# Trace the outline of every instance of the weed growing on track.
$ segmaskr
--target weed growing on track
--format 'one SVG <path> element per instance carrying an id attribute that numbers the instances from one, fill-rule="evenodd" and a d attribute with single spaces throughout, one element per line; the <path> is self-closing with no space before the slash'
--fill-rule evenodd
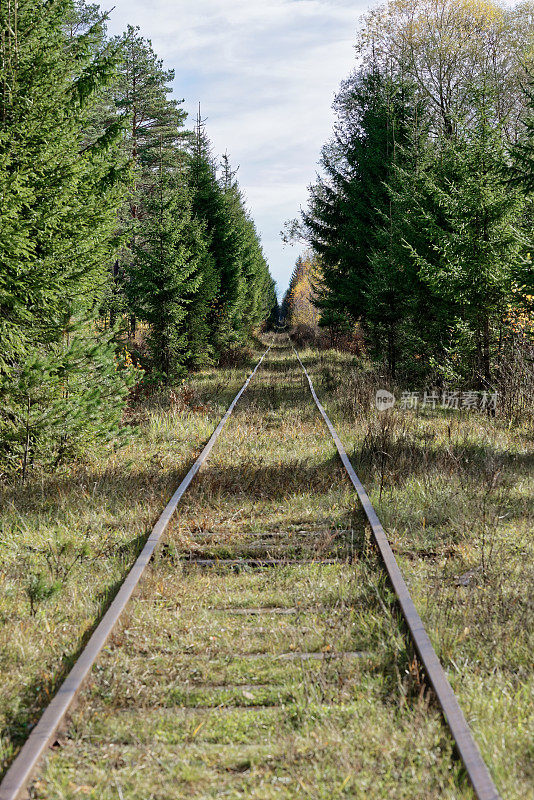
<path id="1" fill-rule="evenodd" d="M 412 660 L 375 558 L 366 546 L 361 518 L 353 513 L 354 495 L 335 454 L 335 448 L 313 404 L 303 375 L 288 349 L 273 353 L 249 389 L 186 497 L 144 587 L 97 667 L 92 685 L 83 695 L 69 731 L 34 787 L 37 798 L 111 797 L 146 798 L 284 798 L 348 796 L 416 798 L 472 798 L 452 751 L 451 742 L 436 707 L 428 704 L 417 675 L 409 670 Z M 282 559 L 280 566 L 256 570 L 245 564 L 233 570 L 220 563 L 221 558 L 245 559 L 259 556 Z M 187 561 L 200 555 L 212 564 L 201 568 Z M 344 557 L 336 564 L 319 563 L 333 553 Z M 315 563 L 291 563 L 297 558 L 316 558 Z"/>
<path id="2" fill-rule="evenodd" d="M 377 563 L 367 545 L 364 526 L 330 440 L 290 350 L 275 352 L 240 402 L 221 440 L 189 491 L 141 593 L 99 663 L 66 735 L 33 788 L 39 798 L 201 798 L 385 797 L 472 798 L 436 708 L 427 702 Z M 528 532 L 532 519 L 529 459 L 532 441 L 525 429 L 507 427 L 497 418 L 371 411 L 376 382 L 344 354 L 306 352 L 304 362 L 385 525 L 419 609 L 503 795 L 512 798 L 530 797 L 528 693 L 532 685 L 531 654 L 532 607 L 528 605 Z M 185 402 L 179 391 L 137 410 L 140 432 L 128 451 L 114 456 L 115 476 L 132 505 L 113 504 L 114 486 L 80 505 L 74 489 L 56 509 L 47 492 L 40 494 L 52 521 L 59 519 L 70 501 L 80 537 L 87 529 L 86 515 L 102 518 L 100 532 L 113 529 L 117 546 L 149 527 L 181 474 L 244 379 L 245 371 L 209 371 L 191 383 Z M 39 621 L 68 636 L 72 653 L 80 639 L 80 619 L 93 619 L 98 611 L 98 582 L 106 564 L 108 587 L 134 558 L 130 553 L 77 561 L 59 595 L 43 601 L 31 617 L 23 577 L 8 576 L 15 586 L 8 609 L 28 626 Z M 309 535 L 317 531 L 318 559 L 338 540 L 351 553 L 352 563 L 333 565 L 284 565 L 267 571 L 198 569 L 183 559 L 202 554 L 214 559 L 277 555 L 281 535 L 294 557 L 306 557 Z M 36 698 L 39 658 L 48 657 L 51 672 L 61 666 L 61 643 L 35 628 L 20 640 L 27 649 L 35 646 L 33 661 L 20 661 Z M 4 707 L 27 707 L 13 660 L 11 694 L 4 691 Z M 25 511 L 28 537 L 36 536 L 35 512 Z M 316 659 L 298 660 L 302 651 L 314 652 Z M 355 654 L 349 658 L 335 657 L 345 649 Z"/>
<path id="3" fill-rule="evenodd" d="M 211 433 L 248 373 L 248 364 L 238 369 L 208 370 L 197 375 L 191 385 L 149 397 L 130 410 L 131 421 L 139 427 L 127 447 L 105 458 L 76 466 L 54 477 L 34 474 L 23 486 L 0 486 L 0 675 L 0 776 L 13 757 L 60 681 L 139 551 L 145 537 L 177 485 Z"/>
<path id="4" fill-rule="evenodd" d="M 417 606 L 503 797 L 534 797 L 532 732 L 534 728 L 534 607 L 532 589 L 534 574 L 534 452 L 531 419 L 510 420 L 477 412 L 395 408 L 381 413 L 373 406 L 376 389 L 384 388 L 384 381 L 358 368 L 349 357 L 307 352 L 305 360 L 314 363 L 321 397 L 383 522 Z"/>

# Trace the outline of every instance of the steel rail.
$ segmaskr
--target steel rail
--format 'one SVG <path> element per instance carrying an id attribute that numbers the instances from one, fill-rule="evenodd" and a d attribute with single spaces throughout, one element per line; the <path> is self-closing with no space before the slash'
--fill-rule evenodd
<path id="1" fill-rule="evenodd" d="M 313 399 L 326 424 L 335 443 L 339 456 L 356 491 L 371 528 L 374 538 L 418 654 L 456 744 L 457 751 L 464 765 L 478 800 L 501 800 L 500 796 L 474 739 L 452 688 L 416 609 L 401 571 L 396 560 L 382 525 L 372 505 L 367 492 L 357 476 L 338 435 L 317 396 L 311 379 L 296 349 L 292 348 L 306 376 Z"/>
<path id="2" fill-rule="evenodd" d="M 272 346 L 272 343 L 260 359 L 231 404 L 199 456 L 175 492 L 156 523 L 141 552 L 122 584 L 117 594 L 74 665 L 31 733 L 0 784 L 0 800 L 18 800 L 26 788 L 43 754 L 53 741 L 57 731 L 102 649 L 140 581 L 169 522 L 181 499 L 202 465 L 206 460 L 228 419 Z"/>

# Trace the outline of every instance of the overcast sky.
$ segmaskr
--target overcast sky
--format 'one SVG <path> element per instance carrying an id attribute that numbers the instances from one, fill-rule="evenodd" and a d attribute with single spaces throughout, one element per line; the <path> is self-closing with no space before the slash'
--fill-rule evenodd
<path id="1" fill-rule="evenodd" d="M 238 177 L 261 236 L 267 258 L 280 293 L 284 291 L 298 253 L 295 247 L 283 246 L 279 234 L 285 220 L 297 216 L 300 207 L 306 203 L 307 187 L 314 179 L 321 146 L 329 137 L 333 120 L 331 105 L 341 80 L 349 74 L 356 62 L 353 47 L 358 20 L 369 4 L 366 0 L 113 0 L 101 3 L 104 8 L 114 5 L 109 27 L 110 33 L 120 33 L 128 23 L 139 26 L 143 35 L 151 39 L 156 52 L 175 73 L 174 96 L 185 101 L 184 107 L 194 119 L 199 100 L 216 153 L 228 152 L 233 164 L 240 166 Z"/>

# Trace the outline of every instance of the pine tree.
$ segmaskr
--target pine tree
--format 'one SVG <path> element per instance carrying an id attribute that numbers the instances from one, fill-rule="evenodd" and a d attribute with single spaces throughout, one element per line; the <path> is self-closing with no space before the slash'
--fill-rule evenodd
<path id="1" fill-rule="evenodd" d="M 355 322 L 367 317 L 370 288 L 374 282 L 372 254 L 381 248 L 377 239 L 389 214 L 390 202 L 387 183 L 393 173 L 396 156 L 406 138 L 410 123 L 407 113 L 406 88 L 383 77 L 375 70 L 362 70 L 344 83 L 336 102 L 338 117 L 334 140 L 323 150 L 322 163 L 325 174 L 312 189 L 309 210 L 304 216 L 309 242 L 321 259 L 322 273 L 322 287 L 319 299 L 323 325 L 341 329 L 351 330 Z"/>
<path id="2" fill-rule="evenodd" d="M 227 292 L 225 300 L 227 307 L 227 316 L 231 321 L 236 340 L 245 340 L 255 326 L 264 320 L 272 311 L 272 305 L 266 308 L 266 302 L 272 304 L 272 282 L 257 230 L 248 212 L 245 200 L 236 178 L 237 170 L 233 171 L 230 165 L 229 158 L 227 154 L 223 155 L 222 172 L 220 183 L 224 193 L 227 219 L 231 220 L 231 225 L 233 248 L 231 257 L 226 264 L 226 278 Z"/>
<path id="3" fill-rule="evenodd" d="M 202 227 L 207 248 L 200 267 L 201 283 L 197 294 L 191 303 L 187 320 L 188 332 L 192 355 L 192 366 L 200 366 L 213 361 L 219 349 L 214 334 L 217 316 L 217 300 L 220 290 L 220 276 L 212 246 L 214 223 L 220 213 L 220 191 L 216 178 L 212 155 L 199 112 L 189 160 L 187 180 L 191 190 L 192 203 L 191 208 L 194 219 Z"/>
<path id="4" fill-rule="evenodd" d="M 189 181 L 193 192 L 193 214 L 204 225 L 208 241 L 209 258 L 204 265 L 201 315 L 206 325 L 206 335 L 211 341 L 215 354 L 220 354 L 223 350 L 239 341 L 236 316 L 240 306 L 241 280 L 241 256 L 242 240 L 239 228 L 239 200 L 232 184 L 227 187 L 219 182 L 215 163 L 202 119 L 199 112 L 190 169 Z"/>
<path id="5" fill-rule="evenodd" d="M 520 138 L 511 148 L 512 161 L 507 165 L 510 183 L 515 186 L 519 186 L 529 193 L 534 193 L 534 78 L 530 83 L 525 92 L 527 101 L 527 112 L 524 119 Z"/>
<path id="6" fill-rule="evenodd" d="M 186 185 L 165 168 L 162 157 L 154 192 L 144 200 L 144 219 L 141 233 L 137 237 L 129 287 L 132 307 L 138 318 L 150 324 L 149 342 L 156 373 L 166 381 L 180 375 L 192 357 L 186 322 L 188 307 L 198 292 L 202 280 L 201 269 L 206 257 L 206 246 L 202 226 L 192 217 L 191 204 Z"/>
<path id="7" fill-rule="evenodd" d="M 262 302 L 261 319 L 264 320 L 265 329 L 270 330 L 279 324 L 282 314 L 276 290 L 276 283 L 269 273 L 265 274 Z"/>
<path id="8" fill-rule="evenodd" d="M 173 72 L 165 69 L 148 42 L 132 27 L 124 36 L 108 41 L 105 28 L 106 15 L 81 0 L 52 0 L 46 3 L 20 0 L 1 6 L 0 121 L 0 261 L 0 469 L 26 472 L 33 463 L 57 464 L 98 440 L 118 436 L 123 405 L 135 373 L 117 351 L 117 321 L 129 318 L 132 333 L 137 317 L 145 323 L 155 377 L 171 380 L 187 369 L 215 359 L 225 348 L 245 341 L 252 329 L 276 311 L 276 293 L 256 232 L 230 164 L 219 178 L 200 119 L 196 139 L 184 129 L 185 113 L 170 95 Z"/>
<path id="9" fill-rule="evenodd" d="M 23 0 L 1 8 L 2 44 L 0 130 L 0 184 L 3 200 L 0 210 L 0 331 L 2 342 L 0 358 L 0 423 L 4 445 L 0 457 L 10 470 L 26 467 L 40 458 L 53 462 L 83 441 L 90 443 L 118 427 L 129 377 L 116 368 L 114 347 L 97 333 L 98 305 L 106 290 L 108 265 L 113 257 L 116 216 L 123 194 L 121 166 L 114 144 L 120 128 L 97 135 L 91 132 L 92 104 L 99 89 L 112 79 L 116 62 L 114 47 L 100 47 L 102 20 L 73 35 L 65 24 L 76 12 L 69 0 L 57 0 L 44 4 Z M 81 369 L 81 363 L 98 365 L 98 369 Z"/>
<path id="10" fill-rule="evenodd" d="M 131 304 L 132 292 L 127 288 L 131 278 L 132 263 L 136 249 L 136 236 L 144 237 L 143 228 L 146 219 L 145 204 L 155 190 L 160 162 L 165 169 L 180 173 L 185 171 L 186 145 L 189 134 L 184 128 L 186 115 L 178 102 L 170 97 L 174 71 L 165 69 L 163 63 L 156 55 L 149 40 L 142 37 L 138 28 L 129 26 L 125 34 L 114 42 L 120 51 L 119 73 L 111 95 L 106 96 L 100 113 L 113 119 L 119 115 L 124 121 L 125 134 L 122 140 L 123 157 L 131 164 L 132 177 L 130 189 L 120 215 L 121 252 L 113 265 L 113 291 L 108 300 L 107 308 L 112 324 L 116 317 L 125 314 L 130 317 L 131 329 L 135 333 L 135 314 Z"/>
<path id="11" fill-rule="evenodd" d="M 502 183 L 502 172 L 505 156 L 503 137 L 482 110 L 477 123 L 462 137 L 444 144 L 439 158 L 425 168 L 425 192 L 419 192 L 415 212 L 421 246 L 411 245 L 410 252 L 420 276 L 431 292 L 431 302 L 448 311 L 447 323 L 441 333 L 443 349 L 448 356 L 442 367 L 450 374 L 477 381 L 486 388 L 492 383 L 494 358 L 499 339 L 498 331 L 512 291 L 525 242 L 517 227 L 524 202 L 519 192 L 511 190 Z"/>
<path id="12" fill-rule="evenodd" d="M 245 314 L 246 302 L 246 270 L 247 246 L 253 242 L 247 242 L 250 232 L 244 208 L 244 200 L 227 154 L 223 155 L 222 175 L 219 182 L 222 192 L 222 215 L 223 227 L 212 240 L 220 273 L 221 287 L 219 300 L 220 314 L 219 320 L 221 341 L 223 347 L 243 341 L 248 321 Z M 254 281 L 252 265 L 250 276 Z"/>
<path id="13" fill-rule="evenodd" d="M 406 2 L 399 0 L 370 11 L 356 44 L 362 59 L 358 71 L 345 81 L 336 101 L 337 120 L 332 141 L 323 149 L 321 176 L 311 190 L 309 208 L 303 216 L 303 234 L 321 259 L 323 278 L 319 299 L 322 325 L 350 330 L 358 321 L 370 354 L 388 365 L 390 372 L 427 373 L 433 369 L 436 378 L 488 385 L 494 379 L 509 314 L 525 319 L 531 311 L 534 281 L 528 243 L 532 229 L 532 178 L 532 113 L 526 113 L 520 89 L 533 28 L 527 7 L 509 11 L 490 2 L 477 7 L 451 0 Z"/>
<path id="14" fill-rule="evenodd" d="M 376 210 L 376 227 L 373 247 L 369 255 L 370 275 L 365 294 L 365 310 L 361 326 L 372 355 L 386 363 L 389 372 L 394 378 L 399 367 L 405 372 L 409 365 L 412 372 L 417 371 L 423 351 L 422 327 L 428 326 L 433 329 L 434 308 L 429 302 L 429 289 L 419 276 L 407 247 L 407 242 L 420 244 L 420 227 L 414 224 L 413 200 L 423 192 L 421 185 L 422 158 L 429 144 L 428 123 L 422 103 L 416 101 L 410 87 L 399 83 L 392 95 L 388 125 L 391 132 L 391 155 L 387 179 L 385 183 L 387 202 Z M 422 364 L 427 365 L 427 360 L 423 359 Z"/>

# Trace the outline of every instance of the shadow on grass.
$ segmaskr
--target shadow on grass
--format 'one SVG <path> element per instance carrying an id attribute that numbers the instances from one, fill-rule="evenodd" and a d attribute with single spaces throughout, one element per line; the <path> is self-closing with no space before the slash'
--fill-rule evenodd
<path id="1" fill-rule="evenodd" d="M 364 442 L 360 450 L 351 454 L 351 461 L 363 480 L 379 480 L 382 469 L 387 483 L 401 487 L 414 478 L 422 479 L 426 477 L 434 479 L 437 473 L 446 477 L 458 477 L 459 481 L 476 479 L 478 486 L 486 484 L 488 489 L 492 486 L 497 487 L 511 475 L 518 481 L 534 474 L 534 453 L 513 453 L 485 444 L 456 444 L 435 446 L 422 444 L 415 441 L 398 440 L 385 444 L 381 442 Z"/>
<path id="2" fill-rule="evenodd" d="M 302 372 L 297 360 L 292 354 L 289 354 L 287 358 L 279 359 L 268 358 L 263 363 L 261 369 L 261 374 L 269 374 L 278 375 L 281 373 L 286 373 L 290 374 L 294 371 Z"/>
<path id="3" fill-rule="evenodd" d="M 219 467 L 208 464 L 204 467 L 199 480 L 190 490 L 188 497 L 191 501 L 205 504 L 207 497 L 212 502 L 224 497 L 246 498 L 266 501 L 281 500 L 293 494 L 305 494 L 322 492 L 326 494 L 340 481 L 346 480 L 344 469 L 335 455 L 319 464 L 310 464 L 305 460 L 294 459 L 268 466 L 251 462 L 244 461 L 237 465 L 224 465 Z"/>
<path id="4" fill-rule="evenodd" d="M 292 385 L 277 385 L 256 383 L 249 386 L 247 390 L 240 400 L 233 413 L 237 416 L 244 411 L 256 410 L 260 411 L 275 410 L 280 408 L 286 406 L 288 411 L 294 410 L 295 416 L 300 416 L 311 408 L 311 404 L 302 405 L 300 409 L 295 409 L 298 402 L 302 397 L 302 384 L 299 382 Z"/>
<path id="5" fill-rule="evenodd" d="M 6 714 L 6 724 L 1 734 L 9 753 L 0 765 L 0 780 L 2 779 L 33 728 L 69 673 L 113 601 L 132 565 L 145 545 L 149 531 L 125 543 L 120 545 L 114 555 L 124 560 L 124 573 L 122 577 L 105 588 L 97 599 L 100 609 L 91 626 L 77 641 L 69 653 L 63 654 L 61 663 L 50 676 L 42 672 L 30 683 L 18 697 L 17 711 Z"/>
<path id="6" fill-rule="evenodd" d="M 152 467 L 138 471 L 125 471 L 124 467 L 100 472 L 94 472 L 81 468 L 71 476 L 52 476 L 42 480 L 38 480 L 5 492 L 5 498 L 9 498 L 14 507 L 20 509 L 22 513 L 40 513 L 47 514 L 51 512 L 61 513 L 61 503 L 71 497 L 78 516 L 83 515 L 83 508 L 104 507 L 109 513 L 114 513 L 121 507 L 133 502 L 137 505 L 147 502 L 160 492 L 165 494 L 174 490 L 184 476 L 186 469 L 162 469 L 156 462 Z M 71 505 L 68 513 L 72 512 Z"/>

